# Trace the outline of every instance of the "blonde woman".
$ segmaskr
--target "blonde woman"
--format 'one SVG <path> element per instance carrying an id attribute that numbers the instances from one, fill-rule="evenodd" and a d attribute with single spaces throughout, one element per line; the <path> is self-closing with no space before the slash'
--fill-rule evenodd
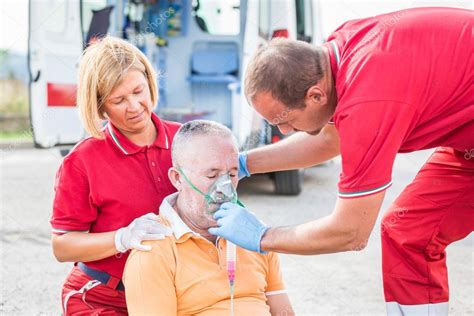
<path id="1" fill-rule="evenodd" d="M 160 120 L 152 111 L 158 99 L 156 76 L 148 60 L 137 48 L 121 39 L 107 37 L 86 49 L 80 64 L 77 99 L 84 125 L 91 136 L 78 144 L 64 159 L 57 173 L 53 214 L 51 219 L 53 251 L 58 261 L 76 263 L 65 282 L 62 292 L 62 306 L 64 315 L 101 313 L 110 314 L 127 314 L 122 275 L 129 249 L 149 251 L 151 247 L 142 245 L 140 241 L 162 239 L 171 233 L 168 228 L 159 223 L 157 213 L 163 198 L 175 191 L 166 174 L 171 165 L 171 143 L 180 124 Z M 104 128 L 100 127 L 103 120 L 108 121 Z"/>

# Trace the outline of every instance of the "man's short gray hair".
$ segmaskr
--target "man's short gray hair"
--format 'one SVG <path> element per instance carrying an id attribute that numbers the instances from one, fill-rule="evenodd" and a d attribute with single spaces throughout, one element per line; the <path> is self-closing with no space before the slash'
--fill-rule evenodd
<path id="1" fill-rule="evenodd" d="M 175 135 L 173 140 L 172 147 L 172 161 L 174 166 L 179 165 L 180 158 L 187 145 L 196 137 L 211 136 L 219 136 L 231 139 L 237 148 L 237 142 L 231 130 L 222 124 L 214 121 L 206 120 L 195 120 L 184 123 L 180 128 Z"/>

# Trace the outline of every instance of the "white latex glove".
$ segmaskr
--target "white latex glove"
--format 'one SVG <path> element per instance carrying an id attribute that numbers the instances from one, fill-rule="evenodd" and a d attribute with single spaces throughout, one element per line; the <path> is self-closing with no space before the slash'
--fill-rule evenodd
<path id="1" fill-rule="evenodd" d="M 142 245 L 140 241 L 147 240 L 161 240 L 165 238 L 165 236 L 170 236 L 172 232 L 170 228 L 158 222 L 159 216 L 153 213 L 148 213 L 136 219 L 126 227 L 120 228 L 115 235 L 115 246 L 118 251 L 123 253 L 130 249 L 137 249 L 143 251 L 150 251 L 152 247 L 149 245 Z"/>

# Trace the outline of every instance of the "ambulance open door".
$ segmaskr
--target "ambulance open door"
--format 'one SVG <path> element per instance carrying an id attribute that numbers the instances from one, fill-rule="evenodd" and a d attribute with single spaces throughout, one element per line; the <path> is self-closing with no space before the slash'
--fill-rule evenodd
<path id="1" fill-rule="evenodd" d="M 76 103 L 76 96 L 77 66 L 83 49 L 81 23 L 80 0 L 65 1 L 61 0 L 29 0 L 29 9 L 28 63 L 30 74 L 29 96 L 30 106 L 30 116 L 35 146 L 45 148 L 60 145 L 74 144 L 84 138 L 86 134 L 80 121 L 79 113 Z"/>

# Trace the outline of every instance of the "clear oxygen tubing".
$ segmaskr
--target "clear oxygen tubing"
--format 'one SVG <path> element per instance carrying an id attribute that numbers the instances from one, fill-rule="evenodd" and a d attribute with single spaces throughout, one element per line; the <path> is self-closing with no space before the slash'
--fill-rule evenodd
<path id="1" fill-rule="evenodd" d="M 235 280 L 236 265 L 237 259 L 236 250 L 236 245 L 230 242 L 231 241 L 226 241 L 227 245 L 226 246 L 226 256 L 227 270 L 230 287 L 230 316 L 234 316 L 234 300 Z M 234 203 L 244 207 L 244 206 L 237 198 Z"/>
<path id="2" fill-rule="evenodd" d="M 230 287 L 230 312 L 231 316 L 235 315 L 234 314 L 234 289 L 235 283 L 236 261 L 236 245 L 228 241 L 227 240 L 226 255 L 227 270 Z"/>

